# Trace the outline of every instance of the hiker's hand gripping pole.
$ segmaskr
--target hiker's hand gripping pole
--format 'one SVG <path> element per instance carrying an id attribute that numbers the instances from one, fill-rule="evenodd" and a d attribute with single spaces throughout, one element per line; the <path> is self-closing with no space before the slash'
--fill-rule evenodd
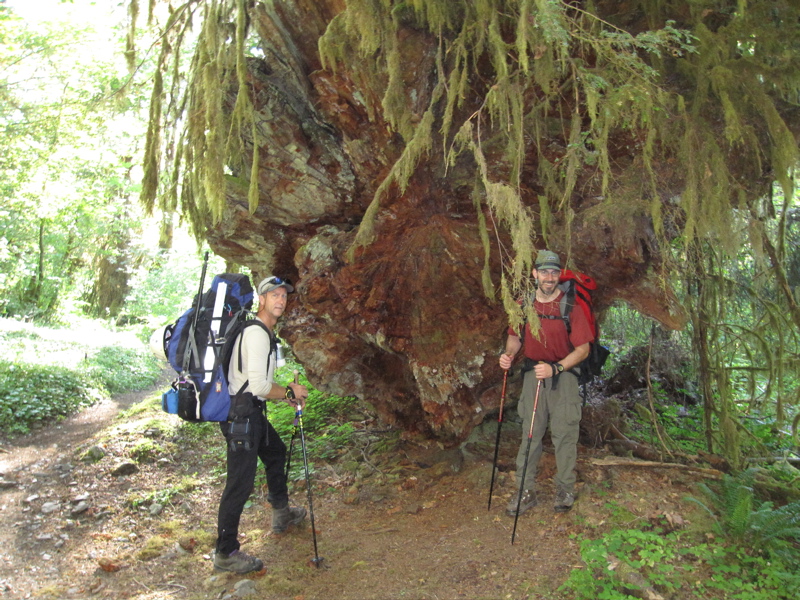
<path id="1" fill-rule="evenodd" d="M 516 512 L 512 534 L 511 543 L 513 545 L 515 538 L 515 536 L 523 492 L 524 491 L 525 479 L 528 464 L 532 438 L 532 434 L 538 405 L 539 396 L 542 383 L 542 379 L 537 379 L 537 385 L 528 437 L 527 445 L 517 501 Z"/>
<path id="2" fill-rule="evenodd" d="M 499 411 L 495 445 L 489 496 L 487 510 L 491 509 L 492 496 L 497 466 L 498 454 L 501 435 L 501 430 L 503 419 L 504 404 L 506 396 L 506 391 L 508 375 L 508 369 L 504 369 L 503 383 L 502 387 Z"/>

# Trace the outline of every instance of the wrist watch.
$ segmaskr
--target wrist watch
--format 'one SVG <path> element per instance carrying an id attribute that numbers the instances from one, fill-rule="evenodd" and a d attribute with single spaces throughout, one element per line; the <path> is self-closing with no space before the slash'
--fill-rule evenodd
<path id="1" fill-rule="evenodd" d="M 561 363 L 557 362 L 553 364 L 557 372 L 558 373 L 562 373 L 564 369 L 564 367 Z"/>
<path id="2" fill-rule="evenodd" d="M 290 400 L 295 399 L 295 395 L 291 387 L 287 385 L 285 393 L 285 398 L 286 400 Z"/>

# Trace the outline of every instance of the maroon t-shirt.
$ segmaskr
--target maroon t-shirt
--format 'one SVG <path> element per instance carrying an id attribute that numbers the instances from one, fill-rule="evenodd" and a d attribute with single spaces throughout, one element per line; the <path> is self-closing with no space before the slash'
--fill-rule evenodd
<path id="1" fill-rule="evenodd" d="M 567 336 L 566 324 L 562 318 L 555 319 L 541 318 L 538 338 L 532 335 L 529 324 L 525 323 L 523 344 L 525 357 L 538 361 L 556 362 L 564 358 L 575 348 L 581 345 L 592 341 L 594 337 L 582 308 L 576 304 L 570 314 L 571 334 Z M 555 300 L 545 303 L 534 301 L 534 311 L 538 314 L 560 316 L 560 302 L 563 292 Z M 518 333 L 509 327 L 508 334 L 518 336 Z"/>

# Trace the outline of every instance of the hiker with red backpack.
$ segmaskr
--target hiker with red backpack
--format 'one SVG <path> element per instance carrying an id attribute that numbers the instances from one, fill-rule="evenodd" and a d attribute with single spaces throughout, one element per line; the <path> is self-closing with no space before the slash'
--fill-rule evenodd
<path id="1" fill-rule="evenodd" d="M 556 491 L 554 506 L 555 512 L 566 512 L 572 508 L 575 498 L 575 470 L 581 413 L 581 400 L 579 389 L 580 364 L 589 356 L 590 344 L 596 339 L 596 332 L 583 310 L 570 311 L 564 318 L 563 303 L 565 292 L 558 286 L 563 272 L 558 254 L 543 249 L 538 253 L 532 275 L 536 282 L 534 309 L 540 320 L 540 328 L 537 336 L 533 336 L 529 323 L 525 324 L 521 333 L 509 328 L 505 349 L 498 362 L 503 370 L 509 370 L 518 352 L 524 348 L 525 361 L 523 387 L 518 406 L 518 411 L 523 420 L 523 438 L 516 459 L 517 491 L 508 504 L 506 511 L 507 515 L 517 517 L 537 504 L 535 485 L 537 466 L 542 453 L 542 440 L 549 424 L 555 451 L 557 473 L 555 477 Z M 534 416 L 534 394 L 537 398 Z"/>

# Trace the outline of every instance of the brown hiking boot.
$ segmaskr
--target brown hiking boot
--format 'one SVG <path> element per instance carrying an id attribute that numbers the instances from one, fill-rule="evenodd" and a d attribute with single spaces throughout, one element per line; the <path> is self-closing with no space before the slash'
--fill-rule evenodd
<path id="1" fill-rule="evenodd" d="M 239 574 L 244 574 L 256 571 L 260 571 L 264 566 L 263 562 L 259 559 L 239 550 L 238 549 L 226 556 L 218 552 L 214 553 L 214 567 L 216 570 L 233 572 Z"/>
<path id="2" fill-rule="evenodd" d="M 521 515 L 531 508 L 537 505 L 538 501 L 534 490 L 524 490 L 522 493 L 522 497 L 519 501 L 519 514 Z M 506 508 L 506 514 L 513 517 L 517 514 L 517 510 L 519 494 L 518 493 L 513 495 Z"/>
<path id="3" fill-rule="evenodd" d="M 573 493 L 562 491 L 564 490 L 559 490 L 556 496 L 554 506 L 554 510 L 557 512 L 565 512 L 570 511 L 574 503 L 575 497 Z"/>
<path id="4" fill-rule="evenodd" d="M 306 513 L 306 509 L 301 507 L 290 507 L 288 506 L 278 509 L 273 508 L 272 515 L 272 529 L 273 533 L 284 533 L 291 526 L 297 525 L 305 519 Z"/>

